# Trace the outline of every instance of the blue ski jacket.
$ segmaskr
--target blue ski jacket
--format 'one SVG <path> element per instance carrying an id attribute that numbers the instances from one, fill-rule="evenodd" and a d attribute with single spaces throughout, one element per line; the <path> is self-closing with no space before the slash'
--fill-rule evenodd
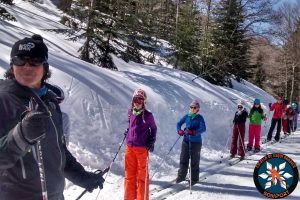
<path id="1" fill-rule="evenodd" d="M 194 142 L 201 142 L 202 140 L 201 134 L 206 131 L 206 127 L 205 122 L 202 116 L 203 115 L 198 114 L 193 118 L 189 117 L 187 113 L 183 118 L 178 121 L 177 126 L 177 133 L 181 128 L 183 124 L 185 124 L 184 133 L 184 141 L 189 142 L 189 141 Z M 196 132 L 195 133 L 193 136 L 189 136 L 187 133 L 188 128 L 189 129 Z"/>

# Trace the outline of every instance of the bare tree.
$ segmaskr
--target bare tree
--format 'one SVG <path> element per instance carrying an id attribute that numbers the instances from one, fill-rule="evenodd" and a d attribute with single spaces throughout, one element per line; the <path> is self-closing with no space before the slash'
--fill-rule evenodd
<path id="1" fill-rule="evenodd" d="M 291 101 L 295 98 L 299 98 L 299 91 L 297 91 L 298 94 L 295 94 L 296 85 L 295 83 L 299 76 L 300 62 L 299 47 L 300 43 L 299 42 L 300 38 L 299 34 L 300 22 L 300 2 L 292 4 L 290 3 L 284 3 L 278 11 L 278 15 L 280 15 L 281 19 L 277 27 L 279 29 L 275 29 L 278 37 L 276 38 L 280 39 L 283 45 L 284 55 L 284 64 L 286 73 L 285 76 L 285 97 Z"/>

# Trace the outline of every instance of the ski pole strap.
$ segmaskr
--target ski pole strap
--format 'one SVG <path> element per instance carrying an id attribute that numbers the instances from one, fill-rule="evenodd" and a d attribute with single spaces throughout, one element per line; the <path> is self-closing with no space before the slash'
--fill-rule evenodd
<path id="1" fill-rule="evenodd" d="M 100 174 L 101 173 L 103 175 L 109 171 L 110 167 L 105 168 L 102 172 L 101 170 L 97 170 L 93 173 Z M 75 199 L 78 200 L 89 190 L 86 189 Z"/>

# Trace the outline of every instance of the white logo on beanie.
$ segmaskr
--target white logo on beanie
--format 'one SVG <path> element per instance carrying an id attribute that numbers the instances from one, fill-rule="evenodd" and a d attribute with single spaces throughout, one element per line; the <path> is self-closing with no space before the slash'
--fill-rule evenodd
<path id="1" fill-rule="evenodd" d="M 35 44 L 31 42 L 30 42 L 26 44 L 21 44 L 19 45 L 19 49 L 20 51 L 24 50 L 25 51 L 29 51 L 35 47 Z"/>

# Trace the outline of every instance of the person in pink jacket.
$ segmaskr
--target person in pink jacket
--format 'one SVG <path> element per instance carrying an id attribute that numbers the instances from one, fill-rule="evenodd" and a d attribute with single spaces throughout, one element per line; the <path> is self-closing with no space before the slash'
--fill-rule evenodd
<path id="1" fill-rule="evenodd" d="M 283 103 L 282 98 L 279 97 L 277 101 L 278 102 L 276 102 L 272 104 L 270 103 L 269 105 L 270 111 L 274 111 L 272 119 L 271 124 L 267 137 L 267 141 L 270 141 L 272 138 L 273 131 L 277 123 L 277 131 L 274 139 L 277 141 L 279 141 L 280 137 L 280 134 L 282 122 L 282 117 L 285 107 Z"/>

